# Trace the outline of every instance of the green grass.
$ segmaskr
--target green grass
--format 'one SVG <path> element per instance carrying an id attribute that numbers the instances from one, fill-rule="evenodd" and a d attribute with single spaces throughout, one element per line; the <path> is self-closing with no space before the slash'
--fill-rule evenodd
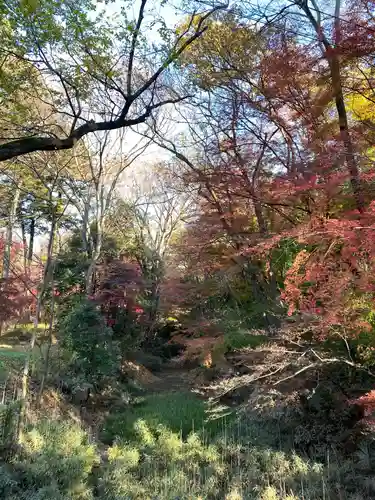
<path id="1" fill-rule="evenodd" d="M 362 449 L 362 457 L 357 453 L 348 459 L 338 457 L 330 450 L 329 459 L 320 462 L 297 453 L 293 450 L 287 451 L 256 437 L 261 435 L 261 427 L 270 434 L 275 434 L 275 422 L 265 418 L 255 422 L 251 410 L 244 415 L 242 421 L 223 426 L 213 438 L 203 437 L 197 432 L 190 432 L 186 437 L 166 426 L 167 412 L 172 413 L 169 419 L 175 427 L 183 412 L 171 406 L 172 402 L 180 404 L 188 395 L 151 395 L 143 407 L 143 413 L 153 405 L 159 416 L 157 426 L 140 418 L 133 424 L 131 440 L 119 439 L 107 449 L 107 460 L 100 464 L 98 448 L 93 445 L 83 429 L 66 421 L 41 420 L 28 428 L 23 438 L 22 455 L 14 457 L 12 464 L 0 465 L 0 498 L 48 500 L 52 498 L 59 500 L 116 500 L 128 498 L 134 500 L 199 500 L 315 500 L 339 498 L 343 500 L 369 500 L 375 497 L 375 482 L 373 478 L 370 451 Z M 202 411 L 190 400 L 189 409 L 195 407 L 196 415 L 202 416 Z M 160 411 L 164 419 L 164 424 L 160 423 Z"/>
<path id="2" fill-rule="evenodd" d="M 15 370 L 19 370 L 23 364 L 26 356 L 25 350 L 14 350 L 11 348 L 5 348 L 1 347 L 0 350 L 0 373 L 1 371 L 0 379 L 7 378 L 8 371 Z"/>
<path id="3" fill-rule="evenodd" d="M 110 443 L 117 437 L 130 440 L 135 438 L 135 428 L 139 420 L 144 421 L 152 430 L 162 426 L 185 437 L 192 431 L 200 432 L 209 435 L 213 435 L 221 431 L 231 418 L 231 413 L 218 409 L 217 413 L 214 408 L 210 408 L 205 402 L 189 392 L 166 392 L 164 393 L 147 395 L 139 400 L 133 407 L 126 409 L 122 412 L 109 415 L 103 427 L 101 436 L 104 441 Z"/>
<path id="4" fill-rule="evenodd" d="M 120 439 L 109 448 L 109 462 L 103 473 L 103 497 L 109 500 L 121 498 L 173 500 L 177 498 L 182 500 L 201 499 L 236 500 L 315 500 L 339 498 L 350 500 L 375 498 L 375 481 L 370 480 L 371 461 L 360 461 L 356 455 L 349 459 L 337 456 L 327 449 L 327 458 L 322 461 L 307 458 L 292 449 L 284 450 L 276 446 L 277 436 L 275 421 L 264 419 L 254 420 L 251 411 L 248 417 L 224 427 L 216 436 L 206 439 L 196 432 L 184 437 L 164 426 L 155 427 L 140 418 L 134 425 L 132 442 Z M 266 434 L 272 437 L 264 440 Z"/>
<path id="5" fill-rule="evenodd" d="M 12 347 L 17 348 L 21 350 L 27 349 L 30 341 L 35 330 L 33 324 L 29 323 L 29 324 L 18 325 L 15 327 L 4 332 L 0 337 L 0 347 L 5 347 L 7 348 Z M 48 325 L 41 323 L 36 330 L 37 339 L 41 339 L 46 336 Z"/>
<path id="6" fill-rule="evenodd" d="M 245 317 L 241 318 L 236 312 L 230 312 L 226 311 L 226 316 L 219 318 L 216 322 L 218 327 L 224 334 L 224 343 L 226 351 L 230 351 L 247 348 L 250 348 L 254 349 L 268 342 L 269 340 L 268 336 L 258 333 L 259 332 L 253 329 L 258 327 L 253 323 L 249 317 Z"/>

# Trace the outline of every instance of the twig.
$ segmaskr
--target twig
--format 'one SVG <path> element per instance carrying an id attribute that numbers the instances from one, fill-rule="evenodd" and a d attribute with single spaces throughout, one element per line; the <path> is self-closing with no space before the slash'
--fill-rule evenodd
<path id="1" fill-rule="evenodd" d="M 322 367 L 322 366 L 334 363 L 342 363 L 347 365 L 358 370 L 364 371 L 372 377 L 375 377 L 375 373 L 352 361 L 340 358 L 323 358 L 317 353 L 312 349 L 309 351 L 318 358 L 319 362 L 313 363 L 309 365 L 304 367 L 291 375 L 282 379 L 278 381 L 273 384 L 274 386 L 278 385 L 283 382 L 293 378 L 297 376 L 307 370 L 311 368 L 318 367 Z"/>
<path id="2" fill-rule="evenodd" d="M 286 377 L 282 379 L 277 381 L 278 382 L 273 383 L 273 386 L 276 386 L 288 380 L 293 378 L 307 370 L 316 366 L 318 366 L 321 364 L 317 363 L 313 363 L 309 365 L 304 367 L 291 375 Z"/>
<path id="3" fill-rule="evenodd" d="M 289 364 L 286 365 L 279 366 L 276 370 L 275 370 L 266 374 L 260 375 L 260 376 L 253 379 L 247 381 L 247 384 L 245 383 L 240 384 L 242 383 L 237 384 L 234 386 L 229 388 L 225 391 L 219 394 L 216 398 L 217 399 L 218 399 L 235 390 L 245 386 L 245 385 L 250 384 L 252 383 L 271 376 L 277 373 L 288 366 Z"/>
<path id="4" fill-rule="evenodd" d="M 347 340 L 345 336 L 338 332 L 339 337 L 344 341 L 350 361 L 354 362 L 352 357 L 349 345 Z"/>

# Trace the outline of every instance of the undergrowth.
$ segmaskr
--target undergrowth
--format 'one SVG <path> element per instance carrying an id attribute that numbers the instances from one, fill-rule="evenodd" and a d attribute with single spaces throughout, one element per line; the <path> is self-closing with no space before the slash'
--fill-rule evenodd
<path id="1" fill-rule="evenodd" d="M 10 500 L 95 500 L 150 500 L 154 499 L 167 500 L 217 499 L 228 500 L 296 500 L 341 499 L 354 500 L 375 498 L 375 482 L 372 476 L 370 463 L 365 460 L 365 449 L 360 450 L 352 458 L 345 460 L 332 453 L 323 461 L 305 457 L 294 450 L 277 448 L 271 438 L 266 445 L 253 437 L 267 432 L 277 440 L 277 431 L 270 428 L 270 423 L 253 420 L 252 416 L 225 426 L 209 439 L 198 432 L 190 432 L 185 437 L 164 424 L 155 422 L 151 425 L 139 418 L 134 423 L 131 441 L 118 437 L 107 450 L 105 461 L 101 456 L 99 447 L 92 443 L 80 426 L 61 421 L 41 420 L 27 430 L 22 441 L 23 445 L 11 463 L 0 465 L 0 497 Z"/>
<path id="2" fill-rule="evenodd" d="M 197 431 L 209 436 L 214 435 L 224 427 L 232 416 L 228 412 L 220 413 L 212 413 L 206 402 L 198 398 L 188 391 L 182 392 L 167 392 L 139 397 L 133 406 L 125 408 L 122 412 L 116 412 L 108 416 L 102 428 L 101 439 L 107 443 L 112 443 L 116 437 L 132 441 L 136 438 L 136 424 L 141 419 L 150 429 L 155 430 L 161 425 L 186 438 L 190 432 Z"/>
<path id="3" fill-rule="evenodd" d="M 21 446 L 15 450 L 11 460 L 0 462 L 0 498 L 12 500 L 177 500 L 318 500 L 322 499 L 369 500 L 375 497 L 375 483 L 373 476 L 375 461 L 375 441 L 369 436 L 360 442 L 348 454 L 341 448 L 339 439 L 347 427 L 346 421 L 350 416 L 318 389 L 316 396 L 309 399 L 309 406 L 302 411 L 291 397 L 283 398 L 280 392 L 269 390 L 262 392 L 255 388 L 243 408 L 231 411 L 204 400 L 186 391 L 133 395 L 134 405 L 110 406 L 110 411 L 102 426 L 97 441 L 79 425 L 70 421 L 66 414 L 64 420 L 40 419 L 29 425 L 22 437 Z M 255 348 L 267 341 L 266 337 L 238 328 L 224 332 L 227 351 L 246 347 Z M 58 371 L 58 364 L 52 354 L 51 369 Z M 10 422 L 5 405 L 2 409 L 4 422 Z M 6 445 L 6 434 L 0 437 Z M 326 392 L 333 394 L 333 390 L 327 388 Z"/>

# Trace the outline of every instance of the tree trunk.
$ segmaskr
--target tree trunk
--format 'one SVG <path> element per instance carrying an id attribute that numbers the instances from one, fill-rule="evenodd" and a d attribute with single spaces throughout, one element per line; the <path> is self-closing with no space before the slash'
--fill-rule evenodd
<path id="1" fill-rule="evenodd" d="M 45 292 L 51 279 L 53 270 L 53 259 L 52 259 L 54 240 L 57 222 L 55 214 L 53 214 L 47 250 L 47 257 L 44 268 L 42 285 L 37 297 L 37 304 L 36 311 L 33 323 L 33 331 L 26 357 L 22 374 L 20 405 L 20 413 L 17 432 L 17 439 L 18 443 L 22 435 L 26 419 L 27 407 L 27 403 L 29 380 L 30 366 L 34 348 L 36 343 L 37 333 Z"/>
<path id="2" fill-rule="evenodd" d="M 16 222 L 17 211 L 20 195 L 21 189 L 21 183 L 18 185 L 16 185 L 14 196 L 11 204 L 8 219 L 6 237 L 3 258 L 3 262 L 2 277 L 4 281 L 3 286 L 7 288 L 7 282 L 9 278 L 11 262 L 11 255 L 13 240 L 13 232 L 14 226 Z M 0 335 L 2 334 L 4 326 L 4 322 L 0 321 Z"/>
<path id="3" fill-rule="evenodd" d="M 34 248 L 35 228 L 35 220 L 33 217 L 30 222 L 30 233 L 29 237 L 28 256 L 27 255 L 28 262 L 28 266 L 29 272 L 31 267 L 33 256 Z"/>
<path id="4" fill-rule="evenodd" d="M 160 298 L 160 283 L 157 277 L 153 282 L 151 287 L 150 294 L 150 299 L 151 305 L 149 313 L 149 324 L 147 330 L 147 335 L 150 340 L 153 335 L 156 323 L 159 308 Z"/>
<path id="5" fill-rule="evenodd" d="M 337 51 L 337 47 L 340 42 L 340 0 L 336 0 L 336 4 L 334 20 L 335 47 L 330 43 L 325 35 L 320 22 L 321 13 L 316 9 L 317 18 L 315 18 L 306 1 L 298 0 L 296 3 L 305 13 L 316 33 L 322 45 L 323 55 L 327 60 L 329 65 L 331 80 L 335 101 L 339 124 L 341 140 L 343 144 L 345 156 L 346 165 L 349 172 L 353 193 L 357 208 L 360 212 L 364 211 L 365 205 L 363 193 L 361 187 L 359 171 L 355 156 L 354 148 L 349 128 L 345 103 L 342 86 L 340 61 Z"/>
<path id="6" fill-rule="evenodd" d="M 21 188 L 21 183 L 16 186 L 8 218 L 7 230 L 5 246 L 3 260 L 3 271 L 2 276 L 5 281 L 9 278 L 10 268 L 11 252 L 13 240 L 13 231 L 16 220 L 17 210 L 20 196 Z"/>
<path id="7" fill-rule="evenodd" d="M 23 219 L 21 219 L 21 232 L 22 236 L 23 252 L 23 265 L 25 277 L 28 274 L 27 269 L 27 253 L 28 255 L 27 242 L 26 233 L 25 224 Z M 26 286 L 25 288 L 25 292 L 27 290 Z"/>
<path id="8" fill-rule="evenodd" d="M 86 273 L 86 281 L 85 285 L 86 289 L 86 295 L 88 296 L 92 295 L 92 294 L 94 290 L 94 280 L 96 263 L 96 259 L 93 257 L 90 262 L 89 266 Z"/>
<path id="9" fill-rule="evenodd" d="M 43 366 L 43 370 L 37 401 L 37 405 L 40 406 L 41 398 L 43 394 L 46 380 L 48 376 L 49 368 L 49 363 L 51 347 L 52 345 L 53 335 L 55 304 L 55 294 L 54 287 L 52 287 L 51 294 L 51 311 L 48 332 L 48 338 L 47 349 L 45 355 Z M 55 226 L 53 230 L 53 238 L 51 246 L 48 247 L 48 254 L 50 257 L 50 273 L 49 271 L 50 278 L 47 284 L 51 281 L 53 284 L 55 265 L 55 263 L 52 258 L 52 254 L 56 237 L 58 233 L 58 225 L 56 220 Z M 57 238 L 56 254 L 59 254 L 60 250 L 60 242 Z"/>
<path id="10" fill-rule="evenodd" d="M 52 291 L 51 304 L 51 312 L 49 324 L 47 349 L 44 360 L 43 367 L 43 371 L 39 389 L 37 401 L 37 405 L 40 406 L 41 398 L 43 394 L 46 380 L 48 376 L 49 368 L 49 364 L 50 352 L 52 344 L 54 321 L 54 315 L 55 297 Z"/>
<path id="11" fill-rule="evenodd" d="M 354 148 L 348 125 L 347 113 L 342 89 L 340 69 L 340 65 L 337 54 L 334 54 L 330 62 L 330 68 L 335 98 L 335 103 L 339 121 L 340 135 L 344 148 L 345 154 L 345 158 L 350 177 L 353 192 L 357 208 L 360 212 L 364 212 L 365 204 L 363 194 L 361 187 L 359 169 L 355 157 Z"/>
<path id="12" fill-rule="evenodd" d="M 261 204 L 258 199 L 257 200 L 254 196 L 253 201 L 254 210 L 258 224 L 259 232 L 263 235 L 267 234 L 268 230 L 266 221 L 263 212 Z"/>
<path id="13" fill-rule="evenodd" d="M 102 245 L 103 225 L 104 221 L 103 218 L 97 224 L 97 231 L 95 244 L 93 250 L 91 257 L 90 262 L 88 269 L 86 273 L 86 294 L 90 296 L 93 292 L 94 286 L 95 270 L 97 262 L 100 256 Z"/>

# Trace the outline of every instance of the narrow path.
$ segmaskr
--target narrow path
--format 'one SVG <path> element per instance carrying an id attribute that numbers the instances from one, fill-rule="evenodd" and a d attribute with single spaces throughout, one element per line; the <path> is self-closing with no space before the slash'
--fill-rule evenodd
<path id="1" fill-rule="evenodd" d="M 194 377 L 194 370 L 190 370 L 176 367 L 166 367 L 159 372 L 155 373 L 157 379 L 147 384 L 146 388 L 148 392 L 171 392 L 185 390 L 191 390 L 195 386 L 196 372 Z"/>

